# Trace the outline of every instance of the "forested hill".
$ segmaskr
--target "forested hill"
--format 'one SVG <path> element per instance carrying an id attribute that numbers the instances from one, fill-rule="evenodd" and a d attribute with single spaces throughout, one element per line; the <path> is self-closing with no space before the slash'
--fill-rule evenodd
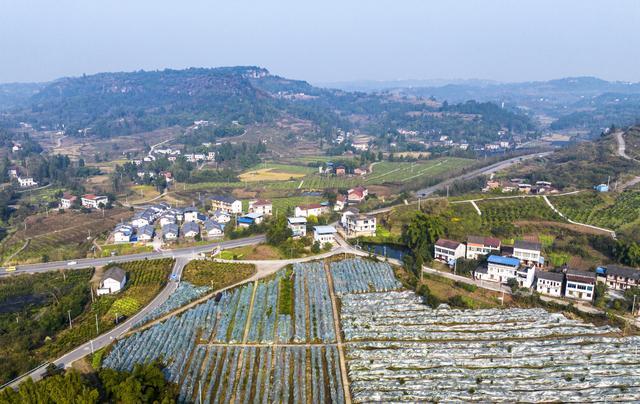
<path id="1" fill-rule="evenodd" d="M 221 125 L 236 121 L 242 124 L 272 123 L 288 115 L 310 121 L 319 133 L 326 135 L 338 129 L 348 130 L 358 128 L 372 135 L 381 135 L 400 128 L 406 128 L 433 133 L 451 132 L 461 138 L 480 138 L 490 141 L 502 127 L 520 131 L 530 131 L 532 127 L 529 118 L 516 110 L 507 111 L 493 104 L 479 104 L 449 105 L 444 112 L 439 103 L 432 100 L 407 99 L 389 94 L 371 94 L 314 87 L 305 81 L 289 79 L 274 75 L 261 67 L 241 66 L 217 68 L 192 68 L 183 70 L 142 71 L 123 73 L 103 73 L 79 77 L 59 79 L 44 86 L 41 90 L 2 115 L 4 121 L 29 123 L 38 128 L 65 129 L 68 135 L 86 134 L 108 137 L 146 131 L 175 125 L 186 126 L 197 120 L 209 120 Z M 471 125 L 463 116 L 471 114 L 477 117 Z"/>

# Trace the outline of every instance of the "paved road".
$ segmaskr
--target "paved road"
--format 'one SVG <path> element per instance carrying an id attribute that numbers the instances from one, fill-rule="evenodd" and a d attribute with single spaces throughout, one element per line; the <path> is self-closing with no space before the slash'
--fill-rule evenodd
<path id="1" fill-rule="evenodd" d="M 515 157 L 481 168 L 451 178 L 432 186 L 416 191 L 416 195 L 420 198 L 425 198 L 432 195 L 437 191 L 442 189 L 456 181 L 470 179 L 481 175 L 485 175 L 493 173 L 523 161 L 542 156 L 546 156 L 554 152 L 544 152 L 540 153 L 537 153 Z M 396 205 L 373 210 L 367 213 L 374 215 L 390 211 L 399 205 Z"/>
<path id="2" fill-rule="evenodd" d="M 515 157 L 495 163 L 486 167 L 480 168 L 464 174 L 451 178 L 432 186 L 417 191 L 416 193 L 418 197 L 423 198 L 431 195 L 437 191 L 442 189 L 456 181 L 470 179 L 482 175 L 492 174 L 493 173 L 523 161 L 538 157 L 545 157 L 553 152 L 543 152 L 541 153 L 537 153 Z"/>
<path id="3" fill-rule="evenodd" d="M 265 235 L 259 235 L 246 238 L 217 242 L 205 245 L 181 248 L 157 252 L 157 251 L 127 255 L 101 258 L 92 258 L 80 259 L 69 261 L 60 261 L 44 263 L 24 265 L 18 266 L 15 272 L 6 272 L 4 267 L 0 268 L 0 276 L 27 273 L 38 273 L 66 268 L 71 269 L 105 265 L 111 262 L 117 263 L 145 259 L 174 258 L 194 256 L 202 252 L 208 252 L 218 247 L 225 249 L 261 243 L 265 241 Z M 77 262 L 70 266 L 69 262 Z"/>

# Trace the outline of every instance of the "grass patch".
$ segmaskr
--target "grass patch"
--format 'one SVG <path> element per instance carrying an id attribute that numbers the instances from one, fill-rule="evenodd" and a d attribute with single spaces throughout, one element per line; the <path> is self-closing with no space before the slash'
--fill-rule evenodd
<path id="1" fill-rule="evenodd" d="M 294 309 L 293 301 L 294 289 L 293 274 L 291 269 L 288 269 L 285 274 L 284 278 L 280 282 L 279 288 L 278 303 L 278 314 L 294 316 L 293 307 Z"/>
<path id="2" fill-rule="evenodd" d="M 193 260 L 186 265 L 183 271 L 182 280 L 187 281 L 197 286 L 209 286 L 214 290 L 222 289 L 235 284 L 254 275 L 256 271 L 255 265 L 251 264 L 235 263 L 224 263 L 206 260 Z"/>

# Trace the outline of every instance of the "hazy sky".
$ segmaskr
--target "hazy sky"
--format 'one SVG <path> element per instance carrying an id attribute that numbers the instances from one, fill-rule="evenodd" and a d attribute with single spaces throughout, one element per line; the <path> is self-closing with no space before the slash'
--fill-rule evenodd
<path id="1" fill-rule="evenodd" d="M 229 0 L 225 1 L 105 0 L 0 0 L 0 82 L 43 81 L 61 77 L 108 71 L 238 65 L 260 65 L 279 75 L 316 82 L 360 80 L 483 78 L 504 81 L 536 80 L 582 75 L 592 75 L 612 80 L 640 81 L 640 0 L 466 0 L 370 0 L 270 1 Z"/>

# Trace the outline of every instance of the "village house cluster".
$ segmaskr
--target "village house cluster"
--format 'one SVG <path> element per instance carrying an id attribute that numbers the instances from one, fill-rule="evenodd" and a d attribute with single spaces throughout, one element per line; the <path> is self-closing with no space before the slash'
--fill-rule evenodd
<path id="1" fill-rule="evenodd" d="M 173 207 L 163 202 L 148 206 L 143 210 L 136 212 L 129 223 L 122 223 L 117 225 L 112 234 L 114 243 L 152 242 L 157 236 L 165 242 L 175 241 L 181 237 L 185 239 L 194 239 L 198 237 L 209 239 L 223 238 L 225 226 L 234 219 L 238 227 L 248 227 L 254 224 L 261 224 L 265 217 L 272 215 L 273 209 L 271 201 L 261 199 L 249 201 L 248 213 L 244 214 L 242 208 L 242 201 L 228 196 L 216 195 L 209 197 L 210 208 L 207 214 L 203 213 L 196 207 Z"/>
<path id="2" fill-rule="evenodd" d="M 496 191 L 504 193 L 519 192 L 526 194 L 540 195 L 541 194 L 551 194 L 556 193 L 559 191 L 553 187 L 551 182 L 545 181 L 536 181 L 535 184 L 528 183 L 526 179 L 519 178 L 515 178 L 508 180 L 501 180 L 490 178 L 486 183 L 485 187 L 481 190 L 484 192 L 496 192 Z"/>
<path id="3" fill-rule="evenodd" d="M 595 286 L 597 281 L 605 282 L 611 289 L 623 289 L 634 286 L 640 285 L 640 271 L 629 268 L 612 265 L 606 268 L 599 268 L 595 273 L 567 268 L 559 272 L 554 272 L 543 270 L 544 258 L 541 253 L 541 243 L 518 240 L 512 246 L 502 245 L 501 240 L 491 237 L 469 236 L 466 243 L 445 239 L 439 239 L 434 245 L 434 258 L 454 266 L 458 258 L 477 259 L 487 255 L 486 262 L 474 270 L 474 278 L 478 280 L 507 284 L 511 279 L 515 280 L 520 287 L 533 289 L 541 294 L 556 297 L 565 297 L 591 302 L 594 298 Z"/>
<path id="4" fill-rule="evenodd" d="M 363 236 L 374 236 L 376 233 L 376 220 L 375 216 L 371 215 L 360 214 L 359 210 L 351 205 L 356 205 L 364 201 L 368 195 L 368 190 L 364 187 L 358 186 L 348 190 L 346 195 L 341 194 L 337 196 L 336 201 L 332 208 L 328 202 L 300 205 L 295 207 L 294 212 L 294 216 L 288 218 L 288 226 L 292 231 L 294 237 L 306 237 L 307 219 L 312 216 L 317 217 L 335 212 L 342 212 L 339 223 L 340 225 L 339 230 L 332 226 L 316 226 L 314 229 L 314 240 L 322 244 L 335 242 L 335 235 L 338 231 L 348 238 Z"/>
<path id="5" fill-rule="evenodd" d="M 366 167 L 357 167 L 350 171 L 343 165 L 337 165 L 332 162 L 328 162 L 323 165 L 319 166 L 318 170 L 320 175 L 324 175 L 327 176 L 332 175 L 340 177 L 349 176 L 366 176 L 369 172 Z"/>

